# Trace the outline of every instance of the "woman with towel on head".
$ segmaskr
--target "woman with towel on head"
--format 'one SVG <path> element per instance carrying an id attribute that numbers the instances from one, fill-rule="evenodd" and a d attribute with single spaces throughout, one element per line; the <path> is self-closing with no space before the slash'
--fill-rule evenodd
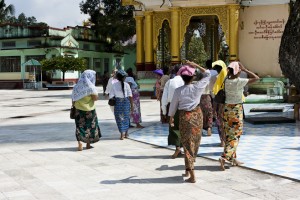
<path id="1" fill-rule="evenodd" d="M 234 165 L 240 166 L 238 165 L 244 164 L 236 159 L 236 152 L 240 137 L 243 132 L 243 107 L 242 105 L 244 96 L 243 98 L 244 87 L 248 84 L 256 82 L 260 78 L 255 74 L 248 70 L 239 62 L 231 62 L 228 67 L 228 77 L 225 81 L 225 90 L 226 98 L 224 107 L 223 111 L 224 115 L 224 120 L 225 142 L 224 152 L 219 159 L 222 170 L 225 170 L 225 161 L 231 162 L 233 166 Z M 246 72 L 249 78 L 239 78 L 241 71 Z"/>
<path id="2" fill-rule="evenodd" d="M 196 183 L 196 178 L 194 172 L 194 164 L 197 154 L 200 143 L 203 125 L 202 111 L 199 104 L 201 96 L 209 82 L 210 76 L 210 71 L 200 66 L 193 62 L 188 61 L 187 64 L 183 65 L 178 72 L 181 76 L 184 81 L 185 85 L 180 87 L 175 90 L 171 104 L 169 110 L 170 122 L 171 127 L 174 126 L 174 120 L 173 118 L 177 109 L 179 110 L 179 129 L 181 136 L 181 142 L 184 149 L 185 159 L 185 176 L 189 177 L 185 182 Z M 203 74 L 203 78 L 192 85 L 193 78 L 195 74 L 195 67 L 199 68 Z"/>
<path id="3" fill-rule="evenodd" d="M 82 142 L 86 143 L 86 148 L 89 149 L 91 148 L 91 144 L 99 141 L 101 134 L 100 129 L 98 124 L 98 120 L 96 112 L 96 107 L 95 103 L 98 99 L 98 93 L 95 86 L 96 76 L 96 72 L 92 70 L 85 70 L 81 75 L 77 83 L 74 87 L 72 93 L 72 103 L 76 109 L 75 119 L 76 129 L 76 138 L 78 142 L 78 151 L 82 151 Z"/>

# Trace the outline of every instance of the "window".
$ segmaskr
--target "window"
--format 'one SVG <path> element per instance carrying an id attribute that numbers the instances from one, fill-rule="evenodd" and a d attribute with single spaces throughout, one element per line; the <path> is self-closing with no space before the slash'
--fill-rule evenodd
<path id="1" fill-rule="evenodd" d="M 101 45 L 100 44 L 96 44 L 95 47 L 95 51 L 99 52 L 103 49 L 101 49 Z"/>
<path id="2" fill-rule="evenodd" d="M 3 56 L 5 57 L 0 57 L 0 72 L 21 72 L 21 60 L 20 56 Z"/>
<path id="3" fill-rule="evenodd" d="M 83 50 L 90 50 L 90 45 L 88 44 L 83 44 Z"/>
<path id="4" fill-rule="evenodd" d="M 109 58 L 104 58 L 104 71 L 109 71 Z"/>
<path id="5" fill-rule="evenodd" d="M 2 48 L 9 48 L 16 47 L 16 42 L 14 41 L 4 41 L 6 42 L 2 42 Z"/>
<path id="6" fill-rule="evenodd" d="M 41 41 L 39 40 L 32 40 L 27 42 L 29 43 L 28 44 L 27 43 L 28 47 L 32 47 L 41 46 Z"/>

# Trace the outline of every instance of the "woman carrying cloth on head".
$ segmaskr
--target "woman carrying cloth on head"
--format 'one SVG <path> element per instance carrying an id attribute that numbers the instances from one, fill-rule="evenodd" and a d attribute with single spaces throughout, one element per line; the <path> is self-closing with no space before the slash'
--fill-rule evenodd
<path id="1" fill-rule="evenodd" d="M 81 75 L 77 83 L 74 87 L 72 93 L 72 103 L 76 109 L 75 119 L 76 129 L 75 135 L 76 133 L 76 138 L 78 142 L 78 150 L 81 151 L 83 150 L 81 142 L 86 143 L 86 148 L 89 149 L 91 148 L 90 144 L 93 143 L 98 142 L 101 136 L 100 128 L 99 128 L 97 115 L 95 107 L 96 109 L 95 103 L 98 99 L 98 93 L 95 86 L 96 76 L 96 72 L 92 70 L 85 70 Z"/>
<path id="2" fill-rule="evenodd" d="M 248 84 L 256 82 L 260 78 L 255 74 L 248 70 L 239 62 L 232 62 L 228 67 L 228 77 L 225 81 L 225 90 L 226 98 L 223 111 L 224 115 L 224 129 L 226 138 L 225 139 L 225 144 L 224 151 L 219 160 L 221 166 L 221 170 L 225 170 L 224 163 L 225 165 L 225 161 L 232 162 L 232 165 L 239 165 L 244 164 L 236 159 L 236 152 L 240 137 L 243 132 L 243 97 L 244 87 Z M 246 72 L 249 78 L 240 78 L 241 71 Z"/>
<path id="3" fill-rule="evenodd" d="M 201 96 L 209 82 L 210 78 L 210 71 L 200 66 L 193 62 L 188 61 L 187 64 L 182 66 L 178 72 L 181 76 L 184 81 L 185 85 L 180 87 L 175 90 L 171 103 L 169 111 L 170 121 L 170 127 L 174 126 L 174 116 L 178 108 L 179 112 L 179 129 L 181 137 L 181 142 L 184 149 L 185 159 L 185 175 L 190 176 L 185 182 L 195 183 L 196 181 L 194 170 L 194 164 L 197 154 L 200 143 L 203 125 L 203 121 L 202 112 L 199 104 Z M 195 72 L 195 67 L 199 68 L 203 75 L 202 79 L 193 84 L 192 83 Z"/>
<path id="4" fill-rule="evenodd" d="M 212 65 L 213 69 L 217 71 L 218 73 L 216 81 L 213 87 L 213 94 L 216 95 L 224 86 L 223 84 L 225 79 L 227 75 L 227 69 L 226 64 L 221 60 L 219 60 L 212 63 Z M 214 109 L 216 122 L 217 127 L 220 140 L 221 143 L 220 144 L 221 147 L 224 147 L 225 143 L 225 135 L 223 127 L 223 110 L 224 104 L 220 103 L 213 102 Z"/>

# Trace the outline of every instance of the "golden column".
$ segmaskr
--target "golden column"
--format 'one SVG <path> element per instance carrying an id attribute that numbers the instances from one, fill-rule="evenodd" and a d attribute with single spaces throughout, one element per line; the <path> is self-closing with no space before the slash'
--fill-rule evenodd
<path id="1" fill-rule="evenodd" d="M 172 64 L 176 64 L 181 62 L 180 53 L 180 8 L 178 7 L 172 7 L 171 9 L 170 7 L 171 13 L 171 62 Z"/>
<path id="2" fill-rule="evenodd" d="M 144 13 L 145 17 L 145 32 L 144 30 L 145 36 L 144 40 L 145 44 L 145 70 L 148 71 L 154 70 L 156 68 L 154 62 L 153 42 L 153 12 L 151 11 L 147 11 Z"/>
<path id="3" fill-rule="evenodd" d="M 144 26 L 144 16 L 135 16 L 136 24 L 136 70 L 139 71 L 143 71 L 145 70 L 145 66 L 144 49 L 144 32 L 143 34 Z"/>
<path id="4" fill-rule="evenodd" d="M 229 51 L 230 55 L 229 59 L 230 61 L 234 61 L 239 59 L 238 54 L 238 34 L 239 16 L 239 8 L 241 8 L 237 5 L 231 5 L 233 6 L 229 6 L 229 45 Z"/>

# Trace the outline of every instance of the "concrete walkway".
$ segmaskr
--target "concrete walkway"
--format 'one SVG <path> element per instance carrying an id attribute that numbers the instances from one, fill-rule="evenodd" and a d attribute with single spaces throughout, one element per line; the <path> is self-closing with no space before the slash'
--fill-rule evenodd
<path id="1" fill-rule="evenodd" d="M 232 167 L 224 172 L 219 170 L 219 162 L 204 158 L 197 158 L 196 167 L 196 175 L 198 180 L 196 184 L 185 183 L 182 174 L 184 170 L 184 163 L 183 158 L 171 159 L 172 150 L 139 142 L 129 139 L 120 142 L 119 135 L 115 122 L 106 100 L 97 101 L 97 111 L 103 136 L 100 142 L 93 145 L 93 149 L 77 152 L 74 131 L 74 121 L 69 119 L 70 97 L 71 91 L 47 91 L 13 90 L 0 90 L 0 181 L 0 200 L 7 199 L 33 200 L 38 199 L 49 200 L 74 199 L 79 200 L 90 199 L 122 199 L 126 200 L 143 199 L 178 199 L 182 200 L 189 199 L 242 199 L 246 200 L 265 199 L 300 199 L 300 183 L 287 179 L 272 175 L 238 167 Z M 159 104 L 156 100 L 142 99 L 143 126 L 149 127 L 157 123 L 159 119 Z M 280 162 L 280 158 L 277 159 L 274 163 Z M 129 131 L 138 131 L 136 128 Z"/>

